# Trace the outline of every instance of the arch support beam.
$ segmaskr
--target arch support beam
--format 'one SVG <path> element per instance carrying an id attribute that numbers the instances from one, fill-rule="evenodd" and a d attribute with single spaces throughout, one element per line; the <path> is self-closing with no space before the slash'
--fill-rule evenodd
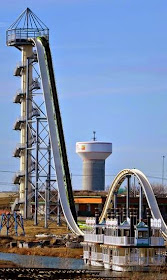
<path id="1" fill-rule="evenodd" d="M 142 221 L 143 217 L 143 190 L 141 185 L 140 184 L 140 188 L 139 203 L 139 221 Z"/>
<path id="2" fill-rule="evenodd" d="M 100 217 L 100 224 L 106 216 L 107 212 L 107 209 L 110 207 L 110 203 L 113 198 L 114 191 L 118 191 L 119 188 L 122 183 L 127 177 L 129 175 L 133 176 L 132 175 L 136 177 L 140 185 L 145 196 L 153 218 L 156 219 L 160 219 L 161 221 L 161 228 L 164 235 L 167 239 L 167 226 L 165 222 L 164 221 L 159 209 L 156 199 L 151 186 L 147 178 L 140 170 L 136 169 L 125 169 L 121 171 L 120 171 L 113 181 L 113 182 L 110 188 L 102 213 Z"/>
<path id="3" fill-rule="evenodd" d="M 127 176 L 127 187 L 126 202 L 126 218 L 130 217 L 129 213 L 130 203 L 130 183 L 131 175 L 127 175 L 126 178 Z"/>

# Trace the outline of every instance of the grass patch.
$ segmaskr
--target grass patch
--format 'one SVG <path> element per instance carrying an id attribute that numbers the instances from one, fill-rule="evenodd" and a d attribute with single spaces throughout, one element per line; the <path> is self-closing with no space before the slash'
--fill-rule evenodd
<path id="1" fill-rule="evenodd" d="M 24 226 L 26 235 L 24 236 L 13 236 L 15 235 L 9 236 L 1 235 L 0 238 L 0 251 L 3 252 L 10 253 L 14 253 L 26 255 L 31 255 L 48 256 L 59 257 L 76 258 L 80 258 L 83 253 L 83 252 L 82 248 L 66 248 L 65 246 L 61 246 L 56 248 L 48 246 L 50 247 L 39 248 L 35 247 L 31 248 L 16 248 L 18 247 L 10 248 L 5 246 L 10 243 L 12 241 L 19 241 L 21 240 L 27 242 L 37 240 L 41 240 L 50 239 L 51 245 L 55 240 L 55 238 L 50 237 L 44 238 L 40 238 L 42 237 L 36 238 L 35 236 L 39 234 L 47 234 L 59 236 L 64 235 L 71 232 L 67 229 L 66 223 L 61 226 L 57 226 L 56 222 L 51 223 L 48 227 L 49 228 L 44 228 L 44 222 L 40 221 L 38 225 L 36 226 L 35 227 L 32 220 L 28 220 L 24 222 Z"/>
<path id="2" fill-rule="evenodd" d="M 63 247 L 55 248 L 51 248 L 45 247 L 43 248 L 3 248 L 2 247 L 1 252 L 11 253 L 15 253 L 23 255 L 36 255 L 41 256 L 60 257 L 75 258 L 79 259 L 83 253 L 83 252 L 82 248 L 74 248 L 76 249 Z"/>
<path id="3" fill-rule="evenodd" d="M 0 260 L 0 268 L 14 268 L 19 267 L 19 266 L 11 261 L 4 260 Z"/>

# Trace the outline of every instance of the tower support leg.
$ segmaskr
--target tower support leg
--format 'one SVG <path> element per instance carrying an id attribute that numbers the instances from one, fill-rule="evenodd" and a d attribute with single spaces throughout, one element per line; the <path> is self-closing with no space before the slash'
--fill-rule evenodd
<path id="1" fill-rule="evenodd" d="M 38 160 L 39 156 L 38 158 L 39 148 L 39 140 L 38 136 L 39 132 L 39 120 L 40 119 L 36 118 L 36 159 L 35 163 L 36 175 L 35 190 L 35 206 L 34 221 L 34 225 L 37 225 L 38 223 L 38 189 L 39 173 Z"/>

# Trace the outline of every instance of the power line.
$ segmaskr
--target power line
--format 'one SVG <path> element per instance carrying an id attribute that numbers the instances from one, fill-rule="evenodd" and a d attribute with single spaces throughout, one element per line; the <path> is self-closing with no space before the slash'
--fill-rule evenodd
<path id="1" fill-rule="evenodd" d="M 15 184 L 10 182 L 0 182 L 0 186 L 5 186 L 3 185 L 8 186 L 15 186 Z M 154 176 L 152 176 L 146 175 L 147 178 L 154 179 L 162 180 L 162 177 Z M 15 174 L 16 172 L 8 170 L 0 170 L 0 173 L 8 173 Z M 92 176 L 90 175 L 76 174 L 72 174 L 72 177 L 77 177 Z M 114 174 L 109 174 L 105 175 L 105 177 L 115 177 L 118 175 Z M 164 181 L 167 181 L 167 178 L 163 178 Z"/>
<path id="2" fill-rule="evenodd" d="M 16 172 L 17 171 L 5 170 L 0 170 L 0 173 L 11 173 L 15 174 Z M 162 177 L 154 176 L 146 175 L 146 177 L 151 178 L 158 179 L 162 179 Z M 72 176 L 81 177 L 85 176 L 89 176 L 90 175 L 75 174 L 72 173 Z M 113 177 L 117 176 L 117 174 L 106 174 L 105 177 Z M 167 178 L 164 178 L 164 180 L 167 180 Z"/>
<path id="3" fill-rule="evenodd" d="M 146 175 L 146 177 L 156 179 L 161 179 L 162 180 L 162 177 L 152 176 Z M 163 178 L 165 180 L 167 180 L 167 178 Z"/>
<path id="4" fill-rule="evenodd" d="M 17 172 L 14 171 L 2 170 L 0 170 L 0 173 L 13 173 L 13 174 Z"/>
<path id="5" fill-rule="evenodd" d="M 91 176 L 93 175 L 88 175 L 76 174 L 72 174 L 72 177 L 82 177 L 87 176 L 85 177 Z M 154 176 L 152 176 L 146 175 L 147 178 L 155 179 L 159 179 L 162 180 L 162 177 Z M 109 174 L 105 175 L 105 177 L 115 177 L 118 175 L 114 174 Z M 164 180 L 167 180 L 167 178 L 164 178 Z"/>
<path id="6" fill-rule="evenodd" d="M 9 182 L 0 182 L 0 185 L 12 185 L 12 186 L 16 185 L 16 184 Z"/>

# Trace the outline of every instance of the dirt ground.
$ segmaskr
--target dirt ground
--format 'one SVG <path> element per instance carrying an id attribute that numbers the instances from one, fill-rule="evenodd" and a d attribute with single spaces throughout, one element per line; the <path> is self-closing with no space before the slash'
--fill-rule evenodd
<path id="1" fill-rule="evenodd" d="M 0 260 L 0 268 L 15 268 L 19 266 L 14 263 L 10 261 Z"/>
<path id="2" fill-rule="evenodd" d="M 64 224 L 58 227 L 56 222 L 50 222 L 48 228 L 44 228 L 44 221 L 41 220 L 37 226 L 34 226 L 33 222 L 32 220 L 28 220 L 24 222 L 25 236 L 22 235 L 22 233 L 21 229 L 18 229 L 18 236 L 15 236 L 14 231 L 10 231 L 10 232 L 9 236 L 6 236 L 6 232 L 5 227 L 2 231 L 0 237 L 0 252 L 12 253 L 16 253 L 26 255 L 30 255 L 51 256 L 60 257 L 77 258 L 81 258 L 83 252 L 82 248 L 78 248 L 74 249 L 70 248 L 66 248 L 65 246 L 60 246 L 56 248 L 51 246 L 42 248 L 37 247 L 29 248 L 19 248 L 15 247 L 13 248 L 9 248 L 9 244 L 10 242 L 21 241 L 21 240 L 26 242 L 30 241 L 41 240 L 49 239 L 51 244 L 52 244 L 56 237 L 67 235 L 70 232 L 67 227 L 65 223 Z M 39 234 L 44 234 L 53 235 L 53 237 L 41 238 L 42 237 L 38 238 L 35 236 Z"/>

